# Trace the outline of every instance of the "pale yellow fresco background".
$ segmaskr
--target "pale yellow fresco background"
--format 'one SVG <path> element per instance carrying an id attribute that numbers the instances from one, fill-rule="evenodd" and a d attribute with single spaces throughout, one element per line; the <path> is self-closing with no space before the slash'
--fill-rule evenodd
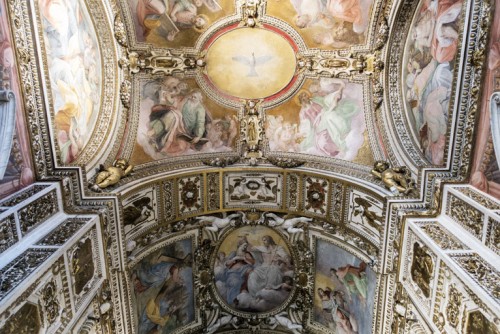
<path id="1" fill-rule="evenodd" d="M 304 82 L 298 93 L 284 103 L 272 109 L 266 111 L 266 115 L 278 116 L 282 116 L 284 122 L 288 122 L 292 124 L 300 124 L 300 119 L 299 114 L 301 107 L 298 97 L 301 91 L 307 91 L 311 84 L 317 79 L 311 79 L 307 78 Z M 375 160 L 370 145 L 368 134 L 368 129 L 363 134 L 364 138 L 364 142 L 359 150 L 357 155 L 352 161 L 363 165 L 372 166 Z"/>
<path id="2" fill-rule="evenodd" d="M 219 90 L 236 97 L 249 99 L 262 98 L 275 94 L 285 87 L 294 76 L 296 68 L 296 60 L 294 51 L 290 44 L 285 38 L 274 32 L 258 28 L 238 28 L 222 35 L 210 46 L 207 55 L 207 73 L 209 78 Z M 250 62 L 252 58 L 254 52 L 255 58 L 270 56 L 269 60 L 255 67 L 258 76 L 248 76 L 250 72 L 250 66 L 233 59 L 233 57 L 243 57 Z"/>
<path id="3" fill-rule="evenodd" d="M 295 23 L 298 15 L 291 2 L 291 0 L 270 0 L 267 2 L 266 13 L 268 15 L 273 16 L 285 21 L 298 31 L 306 44 L 310 48 L 316 48 L 328 50 L 331 49 L 343 49 L 348 48 L 354 45 L 364 44 L 366 41 L 366 31 L 362 34 L 358 35 L 351 31 L 350 35 L 349 42 L 341 43 L 336 47 L 320 44 L 314 40 L 314 36 L 323 33 L 330 31 L 328 29 L 318 26 L 313 26 L 300 29 Z M 352 30 L 352 24 L 347 22 L 344 25 Z M 370 15 L 371 11 L 373 6 L 370 6 Z M 304 1 L 312 1 L 310 0 L 301 0 Z"/>
<path id="4" fill-rule="evenodd" d="M 161 32 L 161 30 L 155 27 L 155 23 L 152 19 L 150 23 L 146 22 L 152 29 L 148 36 L 146 37 L 145 41 L 152 44 L 157 47 L 168 47 L 172 48 L 185 47 L 194 47 L 195 43 L 202 33 L 192 28 L 188 29 L 181 29 L 173 41 L 168 41 L 166 37 Z M 235 14 L 234 0 L 217 0 L 217 2 L 222 8 L 220 11 L 212 12 L 205 7 L 207 6 L 202 6 L 197 8 L 199 14 L 205 15 L 208 19 L 208 23 L 207 27 L 211 25 L 218 20 L 224 17 Z M 135 5 L 131 5 L 132 13 L 136 14 L 136 1 Z"/>
<path id="5" fill-rule="evenodd" d="M 246 236 L 249 243 L 253 246 L 263 246 L 262 237 L 268 235 L 272 237 L 276 244 L 283 247 L 290 256 L 290 252 L 285 242 L 280 235 L 271 229 L 267 227 L 261 226 L 245 226 L 235 230 L 231 232 L 227 236 L 223 241 L 220 246 L 218 252 L 224 252 L 227 256 L 233 251 L 237 251 L 237 246 L 240 236 Z"/>
<path id="6" fill-rule="evenodd" d="M 221 119 L 225 117 L 223 116 L 230 115 L 237 116 L 237 112 L 233 110 L 221 106 L 206 96 L 202 91 L 203 98 L 203 102 L 202 102 L 206 109 L 210 114 L 212 121 L 215 119 Z M 141 146 L 136 141 L 130 159 L 130 163 L 136 166 L 150 162 L 155 161 L 155 159 L 148 155 Z M 193 78 L 178 78 L 183 82 L 187 83 L 190 89 L 201 89 Z M 149 115 L 151 112 L 151 110 L 141 110 L 141 106 L 139 112 L 144 112 Z M 172 158 L 172 157 L 165 156 L 165 159 Z M 142 95 L 142 87 L 140 90 Z M 138 131 L 142 131 L 139 128 Z"/>

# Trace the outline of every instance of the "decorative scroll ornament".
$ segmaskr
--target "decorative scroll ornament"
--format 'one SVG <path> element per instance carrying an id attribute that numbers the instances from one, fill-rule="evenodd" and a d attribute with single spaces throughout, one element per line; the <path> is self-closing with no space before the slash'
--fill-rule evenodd
<path id="1" fill-rule="evenodd" d="M 250 158 L 262 158 L 262 153 L 260 150 L 260 144 L 263 138 L 264 133 L 264 129 L 263 122 L 260 116 L 258 109 L 259 100 L 247 100 L 244 105 L 245 117 L 241 122 L 241 136 L 244 140 L 246 144 L 247 148 L 247 152 L 245 152 L 245 157 Z"/>
<path id="2" fill-rule="evenodd" d="M 324 75 L 332 77 L 338 77 L 342 75 L 350 76 L 358 74 L 362 74 L 371 75 L 376 72 L 380 72 L 384 65 L 377 54 L 354 54 L 352 53 L 345 56 L 340 55 L 336 50 L 331 56 L 325 56 L 319 53 L 313 56 L 298 56 L 298 60 L 297 65 L 299 70 L 305 71 L 310 74 L 319 75 Z"/>
<path id="3" fill-rule="evenodd" d="M 262 9 L 265 5 L 265 0 L 246 0 L 241 7 L 243 17 L 240 26 L 244 26 L 254 28 L 252 27 L 257 27 L 261 26 L 259 19 L 262 13 Z"/>
<path id="4" fill-rule="evenodd" d="M 387 18 L 384 16 L 381 21 L 377 34 L 374 46 L 376 50 L 380 50 L 385 46 L 388 39 L 389 33 L 389 28 Z"/>
<path id="5" fill-rule="evenodd" d="M 415 181 L 411 177 L 409 169 L 405 166 L 390 168 L 388 162 L 382 161 L 376 161 L 373 168 L 371 172 L 374 176 L 382 180 L 386 187 L 395 195 L 403 194 L 406 195 L 410 195 L 414 193 L 415 189 Z"/>
<path id="6" fill-rule="evenodd" d="M 278 167 L 283 168 L 293 168 L 301 166 L 305 164 L 305 161 L 297 160 L 289 158 L 277 157 L 267 157 L 267 160 L 272 164 Z"/>
<path id="7" fill-rule="evenodd" d="M 126 28 L 119 14 L 118 13 L 115 17 L 114 26 L 114 32 L 115 38 L 120 45 L 124 47 L 128 47 Z"/>
<path id="8" fill-rule="evenodd" d="M 130 81 L 129 80 L 125 80 L 121 83 L 120 90 L 120 99 L 124 107 L 128 109 L 130 108 L 131 95 L 132 85 Z"/>
<path id="9" fill-rule="evenodd" d="M 217 157 L 213 159 L 209 160 L 202 160 L 203 164 L 214 167 L 225 167 L 234 164 L 240 160 L 239 156 L 235 157 L 229 157 L 221 158 Z"/>
<path id="10" fill-rule="evenodd" d="M 132 52 L 128 54 L 128 59 L 122 59 L 120 63 L 122 67 L 127 66 L 131 74 L 135 74 L 145 70 L 150 70 L 152 74 L 162 72 L 167 75 L 171 75 L 175 73 L 183 73 L 188 70 L 193 70 L 198 66 L 202 67 L 206 64 L 202 58 L 198 59 L 192 56 L 187 56 L 183 54 L 175 55 L 169 50 L 162 50 L 161 52 L 157 51 L 152 51 L 147 54 L 140 54 L 136 52 Z"/>

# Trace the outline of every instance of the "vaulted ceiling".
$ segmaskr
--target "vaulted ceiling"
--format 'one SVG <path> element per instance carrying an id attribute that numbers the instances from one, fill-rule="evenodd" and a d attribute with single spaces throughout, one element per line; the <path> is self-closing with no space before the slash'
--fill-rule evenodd
<path id="1" fill-rule="evenodd" d="M 11 1 L 13 32 L 18 49 L 19 73 L 32 144 L 34 170 L 38 181 L 61 180 L 66 210 L 77 213 L 99 212 L 103 231 L 96 242 L 108 256 L 103 271 L 110 282 L 116 333 L 174 332 L 179 333 L 242 331 L 298 333 L 368 333 L 391 332 L 391 324 L 406 331 L 413 325 L 405 320 L 412 311 L 408 305 L 403 325 L 392 323 L 393 305 L 400 302 L 395 277 L 404 273 L 411 276 L 417 299 L 431 299 L 438 259 L 407 228 L 420 231 L 419 222 L 403 223 L 405 215 L 425 219 L 447 214 L 442 204 L 449 194 L 442 184 L 463 182 L 468 178 L 479 92 L 485 54 L 477 51 L 486 46 L 490 14 L 488 3 L 456 0 L 391 1 L 371 0 L 87 0 L 43 0 L 27 4 Z"/>

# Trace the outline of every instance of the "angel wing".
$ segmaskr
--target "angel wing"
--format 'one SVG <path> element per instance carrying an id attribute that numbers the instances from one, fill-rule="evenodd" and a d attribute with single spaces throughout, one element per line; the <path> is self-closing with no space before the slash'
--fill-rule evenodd
<path id="1" fill-rule="evenodd" d="M 248 66 L 252 66 L 251 60 L 250 57 L 242 56 L 233 56 L 232 59 L 234 61 L 236 61 Z"/>
<path id="2" fill-rule="evenodd" d="M 271 60 L 273 57 L 269 55 L 265 56 L 263 56 L 255 57 L 255 65 L 261 65 Z"/>

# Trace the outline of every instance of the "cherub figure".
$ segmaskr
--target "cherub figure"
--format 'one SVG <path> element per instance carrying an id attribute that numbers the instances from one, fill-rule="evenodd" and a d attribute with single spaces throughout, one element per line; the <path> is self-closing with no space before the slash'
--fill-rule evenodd
<path id="1" fill-rule="evenodd" d="M 289 233 L 291 234 L 301 232 L 305 231 L 302 229 L 304 228 L 296 228 L 295 225 L 300 223 L 304 223 L 312 221 L 312 218 L 302 217 L 290 218 L 288 219 L 282 218 L 273 213 L 266 213 L 266 217 L 270 218 L 269 225 L 269 226 L 276 227 L 274 226 L 279 226 L 284 229 Z"/>
<path id="2" fill-rule="evenodd" d="M 211 223 L 211 226 L 206 226 L 205 228 L 210 231 L 216 232 L 220 229 L 224 228 L 235 220 L 235 219 L 240 217 L 241 215 L 240 213 L 236 213 L 234 214 L 228 215 L 227 217 L 223 218 L 221 218 L 213 216 L 204 216 L 196 217 L 196 219 L 201 221 L 203 222 L 207 222 Z"/>
<path id="3" fill-rule="evenodd" d="M 273 331 L 278 325 L 280 325 L 292 331 L 292 333 L 296 334 L 301 333 L 303 329 L 302 325 L 294 323 L 287 316 L 289 315 L 285 312 L 280 312 L 282 313 L 277 314 L 272 318 L 268 319 L 270 320 L 270 327 Z"/>
<path id="4" fill-rule="evenodd" d="M 383 221 L 383 217 L 370 210 L 371 207 L 373 206 L 371 202 L 365 199 L 360 197 L 356 197 L 353 201 L 357 204 L 354 207 L 354 216 L 361 214 L 362 219 L 366 221 L 368 224 L 376 229 L 380 232 L 381 230 L 381 225 Z"/>
<path id="5" fill-rule="evenodd" d="M 371 172 L 374 176 L 382 180 L 385 185 L 392 193 L 396 195 L 402 193 L 406 195 L 412 192 L 415 186 L 415 182 L 412 180 L 410 172 L 408 168 L 404 166 L 391 168 L 389 167 L 389 163 L 384 161 L 376 161 L 373 168 Z"/>
<path id="6" fill-rule="evenodd" d="M 103 169 L 97 175 L 94 187 L 93 188 L 94 190 L 103 189 L 110 186 L 117 184 L 120 180 L 122 178 L 129 175 L 133 169 L 133 165 L 129 165 L 125 159 L 118 159 L 112 164 L 114 165 L 105 169 L 101 167 Z"/>

